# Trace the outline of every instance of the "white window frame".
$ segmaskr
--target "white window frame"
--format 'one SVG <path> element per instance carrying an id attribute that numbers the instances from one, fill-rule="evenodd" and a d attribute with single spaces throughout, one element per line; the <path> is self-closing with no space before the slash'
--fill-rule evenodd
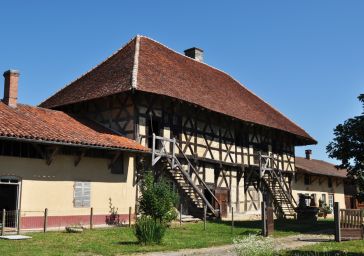
<path id="1" fill-rule="evenodd" d="M 324 192 L 321 196 L 321 200 L 323 203 L 323 204 L 327 205 L 327 198 L 325 193 Z"/>
<path id="2" fill-rule="evenodd" d="M 330 193 L 328 195 L 328 201 L 330 209 L 333 209 L 334 207 L 334 194 Z"/>

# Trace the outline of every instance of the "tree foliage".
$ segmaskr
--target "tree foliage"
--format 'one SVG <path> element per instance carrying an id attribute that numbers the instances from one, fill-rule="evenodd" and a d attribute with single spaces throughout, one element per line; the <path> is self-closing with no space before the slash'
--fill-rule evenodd
<path id="1" fill-rule="evenodd" d="M 337 125 L 334 131 L 334 138 L 332 142 L 330 142 L 326 149 L 330 157 L 338 159 L 342 163 L 337 167 L 342 168 L 346 168 L 348 171 L 348 176 L 354 179 L 357 183 L 360 192 L 364 192 L 364 94 L 361 94 L 358 98 L 363 106 L 363 112 L 361 115 L 353 117 L 348 119 L 342 124 Z"/>
<path id="2" fill-rule="evenodd" d="M 159 220 L 161 222 L 165 221 L 169 221 L 171 217 L 171 212 L 174 212 L 174 207 L 177 202 L 178 197 L 176 193 L 172 190 L 167 182 L 162 179 L 157 182 L 151 172 L 147 172 L 143 180 L 141 188 L 141 197 L 139 198 L 140 208 L 141 213 L 151 217 L 155 220 Z"/>

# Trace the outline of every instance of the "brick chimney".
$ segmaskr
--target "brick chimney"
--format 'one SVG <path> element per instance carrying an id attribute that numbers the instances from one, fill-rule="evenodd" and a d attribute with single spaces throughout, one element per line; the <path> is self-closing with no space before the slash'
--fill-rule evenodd
<path id="1" fill-rule="evenodd" d="M 311 149 L 307 149 L 306 151 L 305 149 L 306 159 L 311 160 L 312 150 Z"/>
<path id="2" fill-rule="evenodd" d="M 20 73 L 16 70 L 9 70 L 5 72 L 4 71 L 3 77 L 4 75 L 4 95 L 3 102 L 9 106 L 15 108 L 16 108 L 17 104 L 18 90 L 18 82 Z"/>
<path id="3" fill-rule="evenodd" d="M 200 62 L 203 62 L 203 50 L 195 47 L 188 49 L 184 51 L 185 55 L 186 56 L 196 60 Z"/>

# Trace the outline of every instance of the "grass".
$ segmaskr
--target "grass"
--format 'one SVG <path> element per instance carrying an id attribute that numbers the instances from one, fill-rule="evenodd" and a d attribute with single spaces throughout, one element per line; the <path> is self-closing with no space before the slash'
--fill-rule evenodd
<path id="1" fill-rule="evenodd" d="M 339 243 L 333 242 L 324 242 L 317 244 L 303 247 L 298 250 L 290 251 L 283 255 L 323 255 L 327 256 L 334 255 L 348 255 L 355 256 L 364 255 L 364 240 L 355 240 L 351 241 L 347 241 Z"/>
<path id="2" fill-rule="evenodd" d="M 191 224 L 185 224 L 181 227 L 177 226 L 167 230 L 166 235 L 161 245 L 145 246 L 139 245 L 134 237 L 133 230 L 129 228 L 116 228 L 87 230 L 79 234 L 75 233 L 73 234 L 62 232 L 35 233 L 31 234 L 32 238 L 31 240 L 16 241 L 0 240 L 0 255 L 25 255 L 30 256 L 37 255 L 109 255 L 128 254 L 142 252 L 156 251 L 175 250 L 187 248 L 198 248 L 222 245 L 225 244 L 231 244 L 234 238 L 240 236 L 244 236 L 250 233 L 260 233 L 261 221 L 245 221 L 235 222 L 235 227 L 233 235 L 231 232 L 231 222 L 207 222 L 207 231 L 203 231 L 203 223 Z M 333 225 L 331 221 L 323 221 L 314 226 L 304 226 L 295 224 L 292 220 L 283 222 L 277 222 L 275 236 L 284 236 L 321 229 L 325 229 L 329 228 Z"/>

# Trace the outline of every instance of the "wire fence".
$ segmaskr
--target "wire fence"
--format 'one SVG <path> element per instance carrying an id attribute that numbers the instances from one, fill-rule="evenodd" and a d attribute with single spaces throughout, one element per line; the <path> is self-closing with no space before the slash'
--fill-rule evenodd
<path id="1" fill-rule="evenodd" d="M 67 210 L 56 210 L 48 209 L 33 211 L 26 211 L 18 210 L 12 211 L 0 210 L 0 235 L 3 235 L 11 233 L 16 233 L 36 231 L 61 231 L 68 227 L 94 228 L 116 226 L 129 226 L 135 222 L 135 210 L 131 207 L 123 209 L 108 209 L 94 208 L 83 208 Z"/>

